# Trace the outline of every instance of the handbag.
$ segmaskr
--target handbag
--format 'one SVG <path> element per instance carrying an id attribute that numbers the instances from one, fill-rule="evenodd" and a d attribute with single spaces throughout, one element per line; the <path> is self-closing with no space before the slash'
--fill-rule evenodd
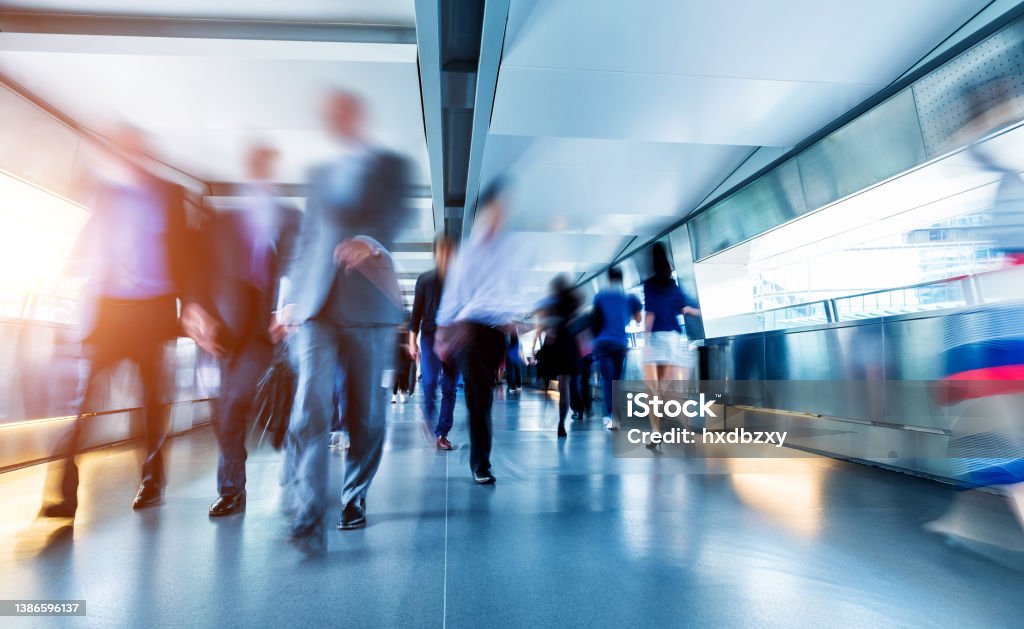
<path id="1" fill-rule="evenodd" d="M 258 383 L 255 400 L 256 413 L 252 431 L 257 448 L 267 439 L 275 450 L 281 449 L 288 429 L 296 390 L 296 378 L 291 366 L 285 344 L 280 342 L 275 349 L 274 356 L 271 364 Z"/>

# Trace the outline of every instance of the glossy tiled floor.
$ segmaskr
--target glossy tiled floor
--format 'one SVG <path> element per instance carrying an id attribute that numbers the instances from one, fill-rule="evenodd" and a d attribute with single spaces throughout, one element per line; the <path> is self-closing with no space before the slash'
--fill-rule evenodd
<path id="1" fill-rule="evenodd" d="M 32 626 L 159 627 L 271 626 L 408 627 L 839 626 L 1019 626 L 1024 613 L 1024 574 L 923 531 L 921 525 L 945 511 L 954 492 L 941 484 L 822 457 L 772 460 L 612 458 L 607 434 L 596 420 L 572 425 L 568 440 L 556 440 L 552 423 L 555 411 L 531 392 L 496 404 L 496 487 L 473 486 L 464 449 L 445 454 L 424 446 L 416 427 L 416 404 L 393 406 L 388 451 L 368 500 L 369 528 L 344 534 L 331 530 L 326 555 L 309 556 L 284 542 L 286 523 L 276 512 L 278 456 L 269 450 L 251 455 L 248 513 L 213 522 L 205 514 L 213 495 L 215 450 L 212 433 L 204 429 L 172 441 L 171 483 L 164 506 L 135 514 L 129 508 L 136 477 L 134 453 L 124 449 L 101 450 L 86 456 L 82 508 L 73 528 L 61 522 L 34 520 L 45 476 L 41 466 L 0 475 L 1 598 L 86 598 L 88 617 L 62 620 L 32 619 Z M 982 517 L 1002 525 L 1013 522 L 999 499 L 981 498 Z M 453 441 L 466 441 L 461 401 Z"/>

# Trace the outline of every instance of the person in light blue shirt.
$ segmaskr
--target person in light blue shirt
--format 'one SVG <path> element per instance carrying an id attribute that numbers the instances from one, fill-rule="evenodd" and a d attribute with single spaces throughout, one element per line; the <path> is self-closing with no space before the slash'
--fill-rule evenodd
<path id="1" fill-rule="evenodd" d="M 464 378 L 466 403 L 469 415 L 470 451 L 470 464 L 475 484 L 491 484 L 495 482 L 490 459 L 492 439 L 491 412 L 495 374 L 505 354 L 506 344 L 506 329 L 518 314 L 534 311 L 534 304 L 524 298 L 522 287 L 523 273 L 514 261 L 527 257 L 517 239 L 502 229 L 505 214 L 501 182 L 488 186 L 479 199 L 480 209 L 470 239 L 457 254 L 451 265 L 443 292 L 437 318 L 439 330 L 437 348 L 443 359 L 454 358 Z"/>
<path id="2" fill-rule="evenodd" d="M 622 271 L 615 266 L 607 271 L 608 287 L 595 295 L 592 316 L 592 327 L 595 335 L 594 353 L 600 366 L 605 412 L 604 421 L 609 430 L 617 430 L 620 424 L 613 412 L 613 382 L 621 379 L 624 367 L 628 341 L 626 330 L 630 320 L 640 323 L 642 307 L 636 296 L 626 294 L 622 288 Z"/>

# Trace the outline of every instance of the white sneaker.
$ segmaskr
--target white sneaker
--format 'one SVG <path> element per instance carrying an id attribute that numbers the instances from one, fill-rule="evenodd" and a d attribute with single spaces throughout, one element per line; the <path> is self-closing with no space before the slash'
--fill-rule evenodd
<path id="1" fill-rule="evenodd" d="M 391 399 L 391 403 L 394 404 L 396 403 L 397 399 L 397 395 L 395 394 L 393 394 Z"/>
<path id="2" fill-rule="evenodd" d="M 613 418 L 609 418 L 609 421 L 607 425 L 607 429 L 611 431 L 616 431 L 620 429 L 620 424 L 617 420 Z"/>

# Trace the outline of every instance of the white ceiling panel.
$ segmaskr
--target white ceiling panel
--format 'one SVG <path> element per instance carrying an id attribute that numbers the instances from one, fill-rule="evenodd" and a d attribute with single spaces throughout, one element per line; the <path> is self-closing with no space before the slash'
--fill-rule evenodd
<path id="1" fill-rule="evenodd" d="M 483 171 L 488 174 L 503 174 L 514 181 L 517 201 L 525 212 L 541 207 L 547 212 L 565 204 L 579 203 L 595 213 L 609 211 L 640 213 L 664 211 L 675 213 L 679 207 L 698 200 L 717 182 L 722 170 L 732 170 L 750 152 L 746 147 L 627 142 L 603 140 L 491 135 L 486 150 Z"/>
<path id="2" fill-rule="evenodd" d="M 764 146 L 784 146 L 793 145 L 878 91 L 876 86 L 613 72 L 503 67 L 499 78 L 490 133 L 503 134 L 631 140 L 639 141 Z"/>
<path id="3" fill-rule="evenodd" d="M 988 0 L 644 0 L 625 3 L 614 0 L 512 0 L 503 57 L 504 66 L 555 68 L 834 83 L 884 84 L 893 80 L 988 3 Z"/>
<path id="4" fill-rule="evenodd" d="M 282 151 L 280 182 L 304 182 L 308 168 L 336 151 L 321 124 L 321 107 L 330 87 L 348 88 L 367 99 L 372 137 L 414 161 L 414 183 L 426 184 L 429 180 L 416 65 L 412 54 L 406 62 L 369 62 L 276 58 L 278 42 L 243 42 L 263 47 L 260 55 L 238 58 L 228 55 L 217 56 L 0 51 L 0 71 L 83 124 L 100 129 L 116 120 L 129 121 L 150 133 L 159 154 L 176 167 L 206 180 L 234 181 L 242 178 L 242 156 L 252 141 L 270 141 Z M 0 49 L 8 36 L 0 34 Z M 292 41 L 283 47 L 293 51 Z"/>

